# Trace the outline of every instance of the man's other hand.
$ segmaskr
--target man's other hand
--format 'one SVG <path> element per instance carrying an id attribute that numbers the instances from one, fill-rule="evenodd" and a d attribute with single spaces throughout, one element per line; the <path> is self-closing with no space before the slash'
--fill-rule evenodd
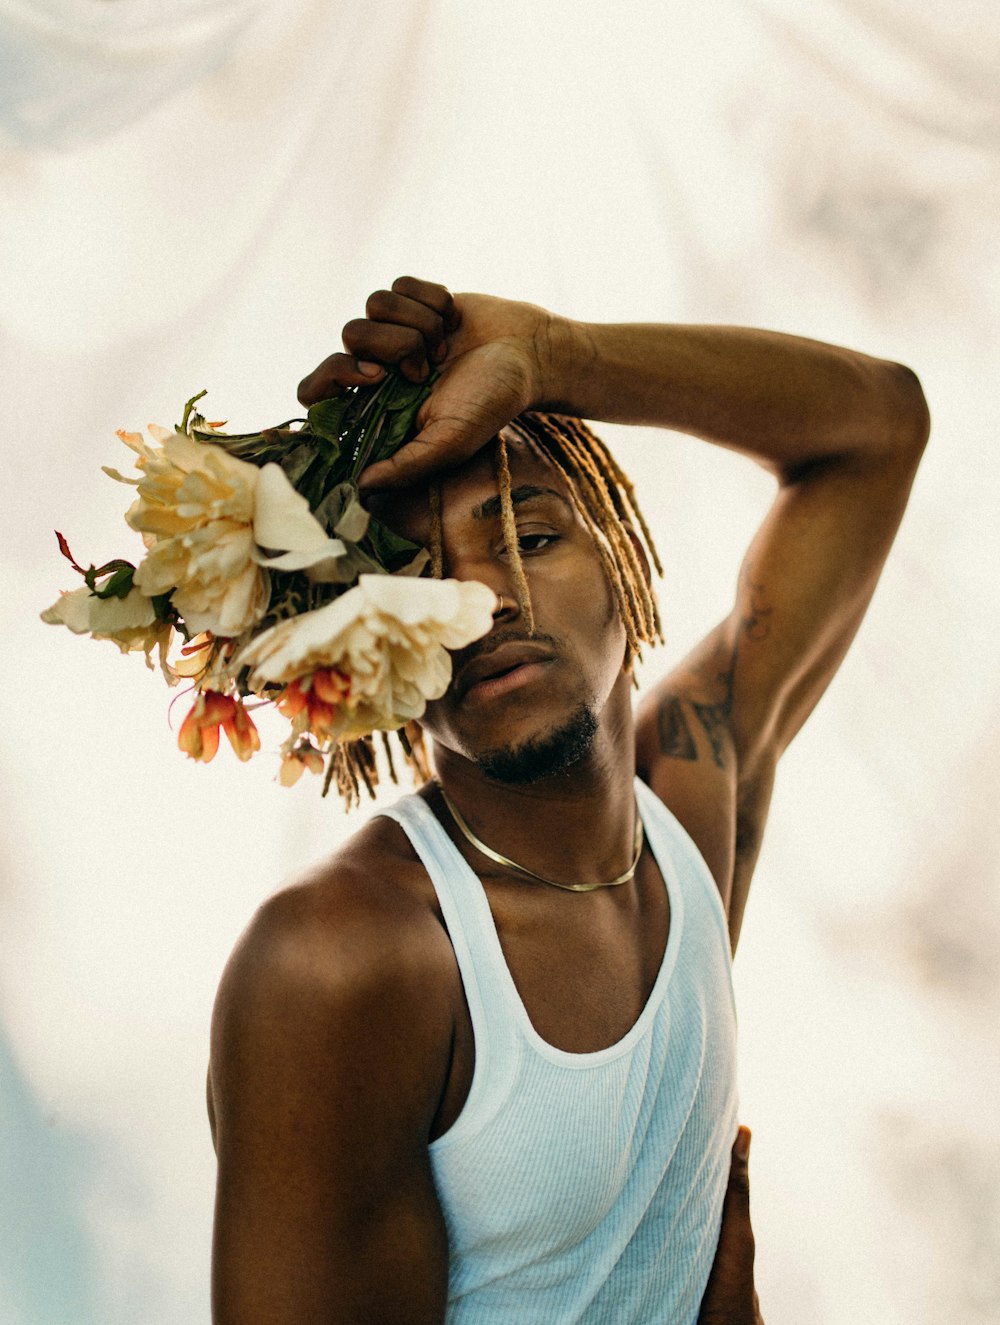
<path id="1" fill-rule="evenodd" d="M 751 1225 L 748 1166 L 750 1131 L 740 1126 L 732 1151 L 730 1175 L 724 1202 L 721 1231 L 717 1251 L 699 1313 L 698 1325 L 763 1325 L 754 1284 L 755 1241 Z"/>
<path id="2" fill-rule="evenodd" d="M 332 354 L 299 384 L 299 401 L 306 406 L 365 382 L 378 382 L 386 365 L 393 365 L 412 382 L 424 381 L 434 367 L 441 373 L 417 418 L 418 434 L 394 456 L 366 470 L 360 482 L 363 489 L 395 488 L 422 481 L 471 457 L 520 412 L 544 404 L 551 356 L 551 329 L 556 319 L 535 305 L 474 294 L 453 295 L 443 286 L 403 276 L 388 290 L 375 291 L 367 300 L 365 317 L 347 322 L 342 332 L 345 353 Z"/>

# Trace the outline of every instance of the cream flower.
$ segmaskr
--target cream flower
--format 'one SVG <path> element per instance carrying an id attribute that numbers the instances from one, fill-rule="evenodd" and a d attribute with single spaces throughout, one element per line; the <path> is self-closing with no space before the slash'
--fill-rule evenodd
<path id="1" fill-rule="evenodd" d="M 492 591 L 482 583 L 380 575 L 362 575 L 357 585 L 323 608 L 282 621 L 253 640 L 234 661 L 233 668 L 251 666 L 250 685 L 258 690 L 269 682 L 288 684 L 321 669 L 333 668 L 350 678 L 350 690 L 328 731 L 336 739 L 352 738 L 376 730 L 391 730 L 423 714 L 427 701 L 442 696 L 451 678 L 451 661 L 447 650 L 464 647 L 490 630 L 496 599 Z"/>
<path id="2" fill-rule="evenodd" d="M 99 598 L 85 585 L 75 590 L 62 593 L 53 605 L 41 613 L 41 619 L 50 624 L 63 624 L 76 634 L 90 634 L 96 639 L 106 639 L 115 643 L 123 653 L 143 650 L 148 668 L 154 668 L 151 656 L 154 648 L 158 648 L 161 667 L 167 679 L 174 683 L 165 662 L 173 628 L 167 623 L 157 620 L 153 603 L 145 594 L 134 588 L 123 598 L 115 597 Z"/>
<path id="3" fill-rule="evenodd" d="M 269 601 L 269 582 L 260 547 L 324 558 L 343 552 L 343 544 L 329 537 L 276 463 L 261 468 L 232 456 L 221 447 L 150 424 L 149 432 L 158 446 L 148 444 L 139 434 L 120 432 L 119 436 L 138 456 L 137 498 L 125 516 L 129 524 L 143 535 L 148 553 L 136 572 L 135 583 L 148 597 L 173 591 L 172 602 L 192 633 L 208 631 L 217 636 L 234 637 L 259 622 Z"/>

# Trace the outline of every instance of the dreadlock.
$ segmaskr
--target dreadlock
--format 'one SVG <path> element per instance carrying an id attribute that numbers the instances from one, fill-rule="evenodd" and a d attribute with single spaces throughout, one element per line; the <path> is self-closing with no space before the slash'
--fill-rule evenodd
<path id="1" fill-rule="evenodd" d="M 578 418 L 532 411 L 521 415 L 499 434 L 495 451 L 502 533 L 522 617 L 530 634 L 534 632 L 534 620 L 526 574 L 518 546 L 508 454 L 510 442 L 518 440 L 562 475 L 571 503 L 592 536 L 626 632 L 626 666 L 640 655 L 641 646 L 663 640 L 658 607 L 633 541 L 633 530 L 638 528 L 658 574 L 664 573 L 651 533 L 638 504 L 633 485 L 603 442 Z M 335 784 L 348 809 L 360 803 L 362 786 L 372 798 L 379 783 L 379 769 L 373 737 L 338 743 L 330 756 L 323 791 Z M 420 724 L 411 722 L 395 733 L 404 761 L 419 782 L 432 776 Z M 430 487 L 431 539 L 431 573 L 438 578 L 443 574 L 443 546 L 440 483 Z M 385 732 L 380 735 L 391 781 L 397 781 L 390 740 Z"/>

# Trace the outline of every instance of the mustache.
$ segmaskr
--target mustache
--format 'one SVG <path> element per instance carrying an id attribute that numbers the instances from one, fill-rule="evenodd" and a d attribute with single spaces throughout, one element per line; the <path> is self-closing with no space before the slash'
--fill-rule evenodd
<path id="1" fill-rule="evenodd" d="M 462 668 L 471 662 L 480 658 L 487 657 L 501 647 L 511 643 L 538 643 L 549 644 L 556 648 L 558 642 L 553 636 L 540 632 L 529 634 L 523 630 L 508 630 L 501 633 L 493 632 L 460 650 L 450 651 L 453 665 L 453 676 L 457 676 Z"/>

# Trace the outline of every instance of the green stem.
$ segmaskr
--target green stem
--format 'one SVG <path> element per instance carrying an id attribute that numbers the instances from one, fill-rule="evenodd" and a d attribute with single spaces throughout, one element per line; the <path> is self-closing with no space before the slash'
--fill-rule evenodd
<path id="1" fill-rule="evenodd" d="M 194 405 L 198 401 L 206 395 L 208 389 L 206 388 L 188 400 L 185 405 L 181 424 L 179 430 L 186 433 L 188 421 Z"/>

